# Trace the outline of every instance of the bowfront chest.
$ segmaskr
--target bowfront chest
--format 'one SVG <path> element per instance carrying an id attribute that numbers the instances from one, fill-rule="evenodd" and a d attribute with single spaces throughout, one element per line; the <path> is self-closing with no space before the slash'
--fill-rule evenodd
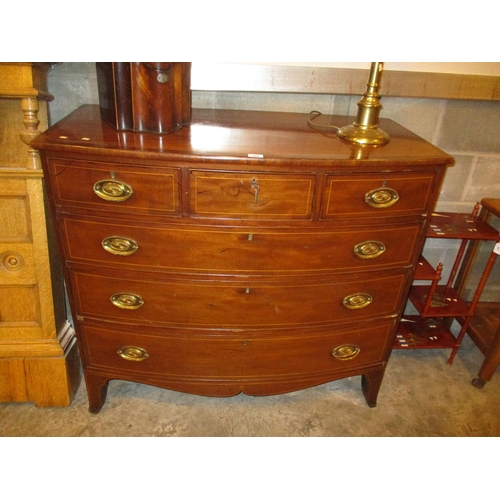
<path id="1" fill-rule="evenodd" d="M 98 106 L 83 106 L 37 139 L 34 145 L 40 151 L 61 252 L 65 263 L 66 280 L 81 353 L 91 412 L 98 412 L 104 403 L 109 379 L 122 379 L 207 396 L 268 395 L 297 390 L 359 374 L 368 406 L 375 406 L 396 331 L 446 166 L 453 158 L 395 123 L 384 120 L 382 126 L 391 136 L 391 143 L 382 147 L 360 147 L 310 129 L 307 115 L 243 111 L 193 110 L 192 124 L 167 135 L 117 131 L 100 119 Z M 352 122 L 352 117 L 320 117 L 339 126 Z"/>

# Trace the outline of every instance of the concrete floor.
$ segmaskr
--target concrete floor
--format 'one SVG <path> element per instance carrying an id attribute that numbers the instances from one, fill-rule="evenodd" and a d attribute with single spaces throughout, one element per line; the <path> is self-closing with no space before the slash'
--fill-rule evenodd
<path id="1" fill-rule="evenodd" d="M 264 437 L 297 436 L 500 436 L 500 369 L 483 389 L 475 389 L 470 382 L 476 376 L 483 357 L 467 336 L 452 366 L 446 364 L 449 350 L 394 350 L 388 365 L 376 408 L 369 409 L 362 395 L 360 377 L 354 377 L 329 383 L 318 387 L 278 396 L 252 397 L 241 395 L 230 398 L 213 398 L 189 395 L 130 382 L 110 381 L 106 403 L 98 415 L 89 414 L 85 384 L 82 383 L 71 406 L 67 408 L 38 408 L 30 403 L 0 403 L 1 436 L 241 436 L 260 436 Z"/>

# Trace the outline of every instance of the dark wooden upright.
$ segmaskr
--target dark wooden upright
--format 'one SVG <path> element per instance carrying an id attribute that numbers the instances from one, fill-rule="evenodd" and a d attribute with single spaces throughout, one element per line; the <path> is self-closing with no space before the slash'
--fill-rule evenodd
<path id="1" fill-rule="evenodd" d="M 96 62 L 96 69 L 101 117 L 118 130 L 126 130 L 138 132 L 169 133 L 190 123 L 191 117 L 191 63 L 187 62 Z"/>
<path id="2" fill-rule="evenodd" d="M 82 354 L 91 412 L 98 412 L 104 403 L 108 380 L 123 379 L 201 395 L 230 396 L 243 392 L 250 395 L 268 395 L 293 391 L 355 375 L 362 375 L 362 387 L 368 406 L 375 406 L 394 337 L 445 169 L 453 160 L 447 154 L 390 120 L 381 120 L 380 125 L 392 138 L 384 147 L 359 147 L 308 127 L 308 115 L 247 111 L 193 110 L 191 124 L 169 134 L 120 132 L 101 119 L 99 106 L 83 106 L 32 143 L 41 152 L 51 206 L 57 228 L 74 321 Z M 320 116 L 317 123 L 341 126 L 352 122 L 352 117 Z"/>

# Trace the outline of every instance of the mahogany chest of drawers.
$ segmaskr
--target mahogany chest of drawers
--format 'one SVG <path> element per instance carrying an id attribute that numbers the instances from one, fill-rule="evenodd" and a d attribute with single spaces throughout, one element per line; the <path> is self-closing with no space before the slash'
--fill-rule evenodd
<path id="1" fill-rule="evenodd" d="M 375 405 L 399 320 L 446 166 L 453 158 L 390 120 L 382 122 L 392 141 L 384 147 L 359 147 L 308 128 L 308 115 L 281 113 L 212 110 L 194 110 L 191 125 L 166 135 L 117 131 L 100 119 L 98 106 L 83 106 L 37 139 L 33 145 L 40 150 L 61 253 L 65 263 L 66 281 L 81 353 L 91 412 L 98 412 L 104 403 L 109 380 L 121 379 L 207 396 L 270 395 L 304 388 L 360 374 L 364 396 L 369 406 Z M 340 126 L 353 121 L 347 117 L 321 117 Z"/>

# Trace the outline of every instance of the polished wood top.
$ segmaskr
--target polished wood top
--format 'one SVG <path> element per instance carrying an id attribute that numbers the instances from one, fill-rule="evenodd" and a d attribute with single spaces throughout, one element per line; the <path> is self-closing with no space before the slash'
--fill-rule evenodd
<path id="1" fill-rule="evenodd" d="M 95 153 L 118 157 L 188 161 L 250 164 L 285 165 L 358 166 L 362 165 L 378 167 L 409 164 L 414 165 L 448 165 L 453 163 L 453 158 L 423 139 L 391 120 L 381 119 L 379 126 L 391 136 L 390 144 L 382 146 L 363 146 L 355 145 L 337 138 L 334 130 L 324 134 L 308 125 L 309 115 L 292 113 L 204 109 L 193 109 L 191 124 L 169 134 L 140 133 L 117 130 L 101 119 L 98 105 L 84 105 L 54 126 L 31 144 L 35 149 L 75 153 L 83 147 L 87 155 Z M 332 125 L 338 127 L 353 123 L 354 117 L 322 115 L 313 120 L 319 126 Z"/>
<path id="2" fill-rule="evenodd" d="M 481 201 L 481 205 L 487 209 L 487 210 L 493 214 L 498 217 L 500 217 L 500 199 L 488 198 L 483 198 Z"/>

